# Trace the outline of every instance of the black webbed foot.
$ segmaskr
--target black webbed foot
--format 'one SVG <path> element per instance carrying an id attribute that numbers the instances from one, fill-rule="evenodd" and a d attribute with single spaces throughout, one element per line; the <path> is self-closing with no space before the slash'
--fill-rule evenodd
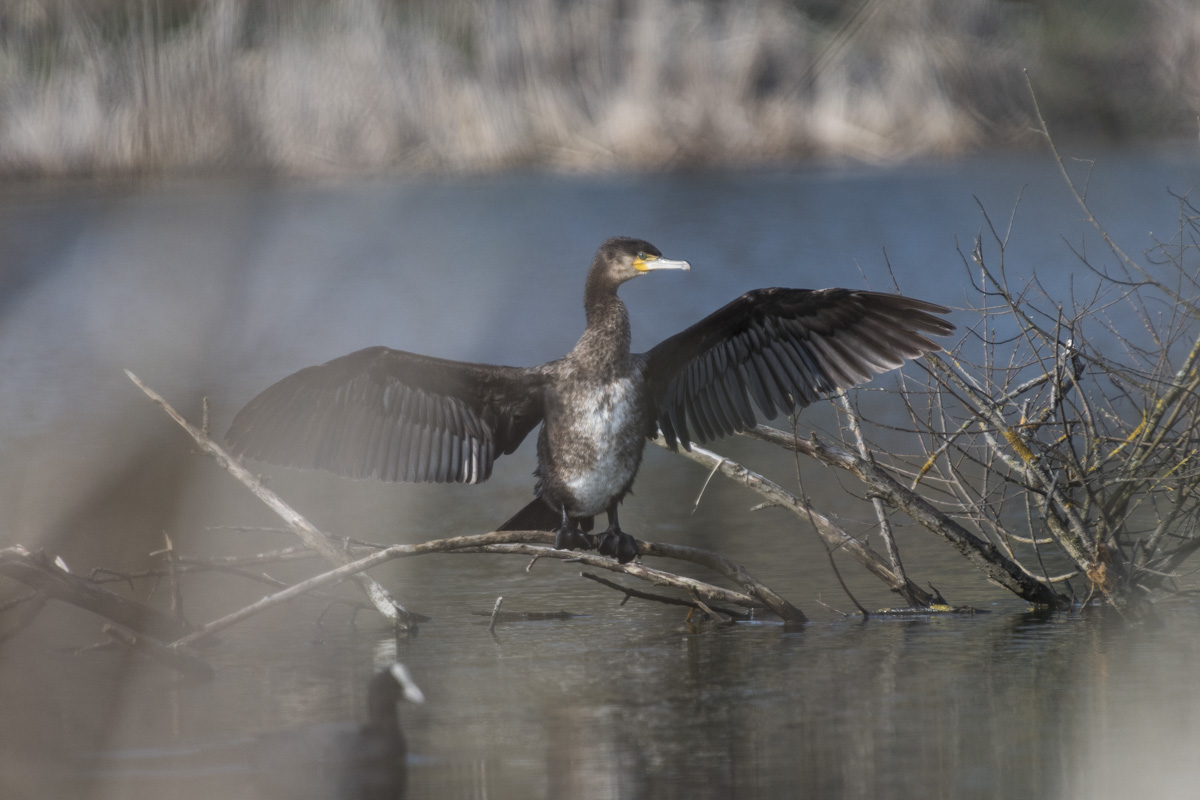
<path id="1" fill-rule="evenodd" d="M 622 564 L 632 561 L 638 554 L 637 543 L 633 536 L 620 530 L 614 530 L 610 528 L 599 535 L 597 546 L 599 553 L 615 558 Z"/>
<path id="2" fill-rule="evenodd" d="M 591 517 L 572 519 L 564 506 L 561 510 L 561 524 L 556 533 L 554 548 L 561 550 L 591 550 L 596 548 L 596 537 L 584 532 L 583 527 L 591 530 Z M 582 527 L 580 519 L 584 520 Z"/>
<path id="3" fill-rule="evenodd" d="M 562 550 L 591 550 L 596 548 L 596 541 L 595 537 L 582 531 L 576 526 L 558 528 L 555 539 L 554 548 Z"/>

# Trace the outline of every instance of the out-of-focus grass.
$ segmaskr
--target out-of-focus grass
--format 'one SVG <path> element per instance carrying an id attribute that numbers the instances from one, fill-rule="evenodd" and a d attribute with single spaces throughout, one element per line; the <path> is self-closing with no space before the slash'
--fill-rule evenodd
<path id="1" fill-rule="evenodd" d="M 0 0 L 0 173 L 28 177 L 256 168 L 288 173 L 394 170 L 486 170 L 533 164 L 580 170 L 774 162 L 812 154 L 884 159 L 959 152 L 982 145 L 1011 144 L 1029 135 L 1023 69 L 1028 68 L 1061 129 L 1107 136 L 1180 134 L 1200 111 L 1200 7 L 1192 0 L 1119 0 L 1024 2 L 1016 0 L 759 0 L 753 3 L 712 0 L 346 0 Z"/>

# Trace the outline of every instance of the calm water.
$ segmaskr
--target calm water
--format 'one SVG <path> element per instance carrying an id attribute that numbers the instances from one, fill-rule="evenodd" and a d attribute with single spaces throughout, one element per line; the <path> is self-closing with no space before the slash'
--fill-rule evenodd
<path id="1" fill-rule="evenodd" d="M 328 602 L 309 598 L 230 630 L 202 654 L 218 669 L 213 681 L 188 680 L 119 650 L 74 651 L 99 639 L 97 618 L 52 602 L 33 625 L 0 645 L 0 795 L 7 797 L 253 797 L 245 755 L 254 736 L 298 724 L 360 718 L 369 673 L 396 657 L 410 665 L 429 702 L 407 710 L 414 797 L 528 798 L 921 797 L 1190 797 L 1200 775 L 1192 757 L 1200 740 L 1197 607 L 1182 602 L 1164 609 L 1163 627 L 1127 629 L 1099 615 L 1040 617 L 977 577 L 957 555 L 915 527 L 898 532 L 909 572 L 953 601 L 991 612 L 963 618 L 849 621 L 832 609 L 848 607 L 813 533 L 779 511 L 749 512 L 756 498 L 716 481 L 690 513 L 706 471 L 653 447 L 621 521 L 635 536 L 719 548 L 804 609 L 815 621 L 799 632 L 768 623 L 689 628 L 675 609 L 629 601 L 578 577 L 578 567 L 493 556 L 440 556 L 384 566 L 375 575 L 410 607 L 434 618 L 416 637 L 398 642 L 364 614 L 353 628 L 343 607 L 314 622 Z M 655 275 L 624 288 L 641 350 L 754 286 L 891 286 L 887 261 L 905 293 L 960 307 L 972 296 L 958 252 L 985 225 L 974 196 L 1003 228 L 1020 194 L 1007 258 L 1010 276 L 1034 275 L 1063 296 L 1086 280 L 1067 243 L 1105 256 L 1046 158 L 1001 156 L 949 164 L 581 179 L 534 175 L 470 179 L 307 183 L 193 182 L 137 187 L 7 187 L 0 198 L 0 539 L 59 553 L 74 570 L 143 568 L 168 533 L 180 551 L 198 556 L 263 551 L 287 542 L 280 534 L 238 533 L 221 526 L 273 524 L 269 514 L 206 460 L 189 455 L 189 441 L 122 376 L 127 366 L 195 418 L 206 393 L 218 431 L 256 390 L 298 368 L 377 343 L 463 360 L 532 364 L 562 355 L 580 333 L 582 274 L 598 242 L 616 233 L 642 236 L 694 266 L 690 274 Z M 533 485 L 531 441 L 482 487 L 390 486 L 275 470 L 271 484 L 322 527 L 353 537 L 393 543 L 489 529 L 526 501 Z M 1178 210 L 1167 190 L 1186 193 L 1200 177 L 1196 149 L 1097 153 L 1089 193 L 1111 233 L 1133 253 L 1174 232 Z M 184 612 L 200 623 L 263 595 L 260 583 L 212 574 L 184 581 Z M 848 479 L 805 463 L 804 490 L 856 532 L 870 533 L 872 514 Z M 508 611 L 571 610 L 581 618 L 503 625 L 492 638 L 480 616 L 502 594 Z M 717 448 L 794 486 L 791 459 L 740 440 Z M 848 561 L 842 572 L 867 607 L 891 605 L 889 595 Z M 833 428 L 828 408 L 809 409 L 804 425 Z M 284 580 L 306 574 L 295 565 L 268 570 Z M 866 392 L 861 401 L 886 410 L 887 396 Z M 0 601 L 23 591 L 3 583 Z"/>

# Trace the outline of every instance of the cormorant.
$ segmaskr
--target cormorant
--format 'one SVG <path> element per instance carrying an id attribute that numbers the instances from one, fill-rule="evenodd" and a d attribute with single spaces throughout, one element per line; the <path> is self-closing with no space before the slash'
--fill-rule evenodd
<path id="1" fill-rule="evenodd" d="M 259 738 L 249 750 L 260 794 L 272 798 L 353 798 L 365 800 L 396 800 L 405 796 L 407 777 L 407 744 L 399 722 L 398 703 L 402 699 L 421 704 L 425 699 L 404 665 L 396 663 L 374 674 L 368 686 L 367 720 L 364 724 L 342 723 L 315 724 L 282 731 Z"/>
<path id="2" fill-rule="evenodd" d="M 535 499 L 499 529 L 556 530 L 555 548 L 596 548 L 625 564 L 638 554 L 635 540 L 619 528 L 617 508 L 635 480 L 647 439 L 660 432 L 672 448 L 744 431 L 758 423 L 754 405 L 767 419 L 802 408 L 822 396 L 857 385 L 912 358 L 942 349 L 926 335 L 948 335 L 955 326 L 934 315 L 949 313 L 946 307 L 898 295 L 834 288 L 817 290 L 773 288 L 752 290 L 643 354 L 632 354 L 629 315 L 616 290 L 622 283 L 655 270 L 690 270 L 688 262 L 668 260 L 646 240 L 618 237 L 605 241 L 594 256 L 585 284 L 586 327 L 577 345 L 563 358 L 526 368 L 457 362 L 381 347 L 367 348 L 290 375 L 263 391 L 238 413 L 226 437 L 234 453 L 290 467 L 323 469 L 345 476 L 390 481 L 479 483 L 489 478 L 495 459 L 512 452 L 539 422 Z M 606 511 L 609 527 L 596 538 L 588 533 L 599 512 Z"/>

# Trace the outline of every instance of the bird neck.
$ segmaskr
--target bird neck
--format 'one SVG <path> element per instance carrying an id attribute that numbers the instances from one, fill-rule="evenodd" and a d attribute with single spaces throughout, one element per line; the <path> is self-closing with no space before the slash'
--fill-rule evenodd
<path id="1" fill-rule="evenodd" d="M 587 328 L 619 326 L 628 331 L 629 325 L 628 313 L 624 304 L 617 295 L 614 287 L 599 288 L 594 291 L 590 288 L 585 294 L 585 308 Z"/>
<path id="2" fill-rule="evenodd" d="M 622 373 L 627 372 L 630 353 L 631 333 L 628 312 L 624 304 L 617 295 L 616 286 L 596 280 L 590 276 L 585 292 L 586 330 L 573 352 L 601 371 L 615 370 Z"/>

